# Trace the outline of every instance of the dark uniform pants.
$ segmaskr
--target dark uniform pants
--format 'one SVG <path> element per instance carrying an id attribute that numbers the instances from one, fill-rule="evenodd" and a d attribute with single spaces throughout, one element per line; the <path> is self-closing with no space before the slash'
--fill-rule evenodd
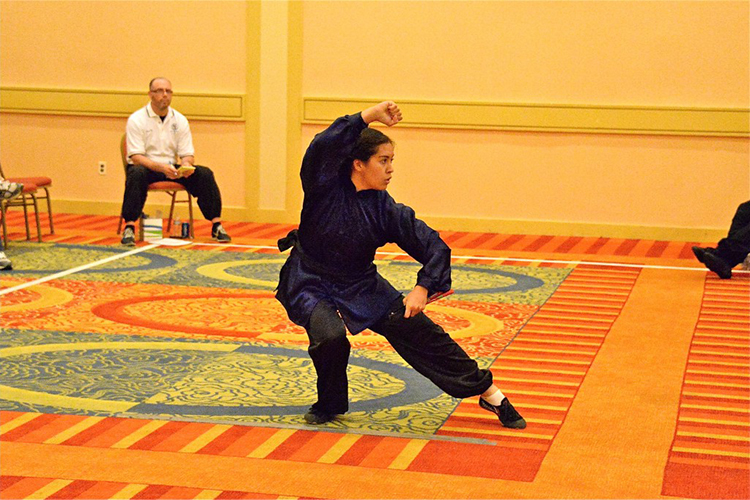
<path id="1" fill-rule="evenodd" d="M 135 221 L 139 219 L 146 201 L 147 193 L 149 184 L 160 181 L 172 181 L 183 185 L 191 195 L 196 197 L 198 205 L 206 220 L 210 220 L 221 216 L 222 206 L 221 195 L 213 173 L 209 168 L 195 165 L 196 169 L 191 176 L 173 180 L 169 179 L 163 174 L 153 171 L 145 167 L 137 165 L 128 165 L 126 173 L 126 182 L 121 215 L 125 221 Z"/>
<path id="2" fill-rule="evenodd" d="M 491 371 L 481 369 L 445 331 L 422 313 L 408 319 L 403 317 L 405 309 L 401 297 L 393 306 L 388 314 L 371 327 L 373 331 L 384 336 L 404 360 L 421 374 L 429 379 L 443 391 L 456 398 L 463 398 L 482 394 L 493 384 Z M 346 328 L 334 305 L 327 301 L 320 301 L 313 310 L 307 329 L 310 345 L 308 351 L 316 370 L 317 376 L 318 401 L 313 405 L 314 409 L 333 414 L 345 413 L 348 409 L 348 384 L 346 372 L 350 350 L 350 344 L 346 336 Z"/>

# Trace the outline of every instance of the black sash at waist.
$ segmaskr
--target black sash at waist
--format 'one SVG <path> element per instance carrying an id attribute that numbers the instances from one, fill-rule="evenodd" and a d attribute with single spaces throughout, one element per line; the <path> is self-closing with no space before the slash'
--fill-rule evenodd
<path id="1" fill-rule="evenodd" d="M 333 268 L 318 261 L 306 254 L 302 248 L 299 238 L 298 229 L 293 229 L 285 237 L 278 240 L 277 245 L 281 253 L 293 247 L 293 252 L 299 255 L 306 266 L 316 274 L 329 278 L 348 281 L 361 279 L 376 271 L 375 263 L 371 263 L 365 270 L 358 272 L 349 272 Z"/>

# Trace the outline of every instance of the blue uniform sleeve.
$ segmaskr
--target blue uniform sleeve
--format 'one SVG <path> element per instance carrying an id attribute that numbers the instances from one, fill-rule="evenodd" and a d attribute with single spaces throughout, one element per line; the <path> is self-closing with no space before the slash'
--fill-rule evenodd
<path id="1" fill-rule="evenodd" d="M 429 295 L 445 292 L 451 289 L 451 248 L 440 238 L 439 233 L 428 226 L 422 221 L 416 218 L 414 210 L 407 206 L 395 202 L 389 195 L 386 201 L 387 225 L 386 229 L 388 241 L 395 243 L 412 257 L 423 265 L 418 273 L 416 285 L 421 285 L 427 289 Z"/>
<path id="2" fill-rule="evenodd" d="M 348 115 L 338 118 L 324 131 L 316 135 L 307 150 L 303 159 L 300 175 L 304 192 L 310 194 L 323 190 L 338 179 L 341 174 L 341 169 L 344 162 L 349 156 L 360 134 L 368 126 L 363 120 L 360 113 L 353 115 Z"/>

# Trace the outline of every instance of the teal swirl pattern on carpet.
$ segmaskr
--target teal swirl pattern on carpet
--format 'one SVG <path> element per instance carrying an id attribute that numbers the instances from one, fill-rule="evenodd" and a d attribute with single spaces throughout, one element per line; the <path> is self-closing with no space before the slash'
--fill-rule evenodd
<path id="1" fill-rule="evenodd" d="M 304 348 L 283 348 L 253 344 L 144 337 L 12 330 L 5 331 L 0 353 L 0 410 L 174 419 L 178 420 L 301 425 L 301 416 L 316 399 L 314 370 Z M 359 351 L 352 357 L 349 370 L 351 411 L 329 426 L 367 431 L 433 435 L 459 402 L 442 393 L 414 371 L 395 353 L 384 351 Z M 479 358 L 480 364 L 485 367 L 492 363 L 490 358 Z"/>

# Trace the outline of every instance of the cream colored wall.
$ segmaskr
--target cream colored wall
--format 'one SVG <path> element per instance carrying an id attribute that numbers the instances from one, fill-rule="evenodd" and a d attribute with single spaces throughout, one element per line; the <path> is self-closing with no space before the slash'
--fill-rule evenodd
<path id="1" fill-rule="evenodd" d="M 376 2 L 362 1 L 317 1 L 304 3 L 304 91 L 306 95 L 357 96 L 392 96 L 443 100 L 595 104 L 747 107 L 750 103 L 748 95 L 748 2 L 742 1 L 551 1 L 416 1 Z"/>
<path id="2" fill-rule="evenodd" d="M 305 2 L 303 92 L 305 96 L 340 98 L 558 104 L 747 108 L 750 102 L 748 2 L 528 2 Z M 391 186 L 392 193 L 435 224 L 448 228 L 501 229 L 548 233 L 626 235 L 661 237 L 711 235 L 725 230 L 737 204 L 750 198 L 749 146 L 747 138 L 685 137 L 395 128 L 389 131 L 397 142 L 397 179 Z M 301 143 L 306 144 L 323 127 L 306 124 Z"/>
<path id="3" fill-rule="evenodd" d="M 134 90 L 143 92 L 143 105 L 148 102 L 148 82 L 152 77 L 163 75 L 171 79 L 175 91 L 174 108 L 180 110 L 180 92 L 246 93 L 246 5 L 242 2 L 137 2 L 75 1 L 25 2 L 3 0 L 0 4 L 0 83 L 5 87 L 33 87 L 111 91 Z M 0 155 L 7 174 L 43 174 L 53 176 L 55 189 L 53 194 L 58 210 L 118 213 L 124 180 L 119 153 L 119 141 L 126 123 L 126 118 L 85 117 L 1 113 Z M 245 214 L 245 123 L 191 120 L 197 161 L 215 170 L 227 211 L 236 217 Z M 102 177 L 96 172 L 98 161 L 108 161 L 108 174 Z M 164 197 L 152 196 L 149 201 L 162 201 Z"/>
<path id="4" fill-rule="evenodd" d="M 90 89 L 97 92 L 144 91 L 151 76 L 170 76 L 176 91 L 174 105 L 179 110 L 179 92 L 240 95 L 244 100 L 244 121 L 191 120 L 199 160 L 216 170 L 229 219 L 280 222 L 296 222 L 301 204 L 298 170 L 304 147 L 323 126 L 302 120 L 302 98 L 387 99 L 430 102 L 449 113 L 452 104 L 498 103 L 597 106 L 639 106 L 660 113 L 659 107 L 741 110 L 750 108 L 748 2 L 512 1 L 354 1 L 156 1 L 71 1 L 27 2 L 0 0 L 0 84 L 4 88 Z M 401 126 L 389 131 L 397 141 L 397 177 L 391 192 L 438 228 L 665 238 L 712 238 L 724 231 L 737 203 L 750 197 L 749 144 L 747 137 L 714 137 L 632 134 L 549 133 L 530 131 L 474 130 L 449 124 L 446 129 Z M 77 212 L 118 213 L 123 181 L 116 147 L 126 119 L 4 112 L 0 114 L 0 158 L 10 172 L 52 174 L 59 209 Z M 107 177 L 95 173 L 99 159 L 111 164 Z"/>

